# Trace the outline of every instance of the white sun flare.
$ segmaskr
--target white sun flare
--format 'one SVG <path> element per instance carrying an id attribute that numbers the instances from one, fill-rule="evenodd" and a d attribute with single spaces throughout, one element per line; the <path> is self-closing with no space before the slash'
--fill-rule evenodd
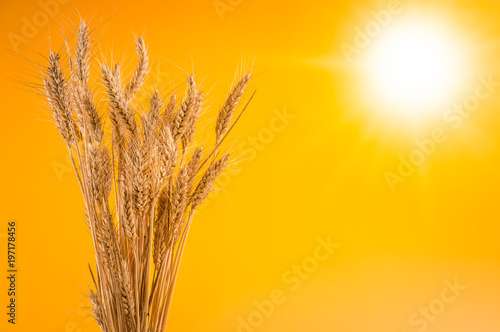
<path id="1" fill-rule="evenodd" d="M 431 113 L 448 106 L 452 103 L 464 80 L 464 48 L 451 33 L 438 24 L 433 24 L 424 20 L 407 19 L 403 21 L 395 22 L 384 31 L 380 35 L 369 48 L 365 60 L 365 81 L 373 99 L 377 101 L 379 107 L 385 111 L 413 120 L 426 118 Z"/>

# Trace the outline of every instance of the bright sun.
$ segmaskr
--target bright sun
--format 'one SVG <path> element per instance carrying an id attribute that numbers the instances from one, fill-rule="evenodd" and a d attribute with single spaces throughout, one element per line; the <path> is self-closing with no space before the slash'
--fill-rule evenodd
<path id="1" fill-rule="evenodd" d="M 392 23 L 373 43 L 367 51 L 363 70 L 367 87 L 380 108 L 397 116 L 401 116 L 412 121 L 421 120 L 451 104 L 463 82 L 464 60 L 464 49 L 456 39 L 441 26 L 424 20 L 407 19 L 402 21 Z"/>

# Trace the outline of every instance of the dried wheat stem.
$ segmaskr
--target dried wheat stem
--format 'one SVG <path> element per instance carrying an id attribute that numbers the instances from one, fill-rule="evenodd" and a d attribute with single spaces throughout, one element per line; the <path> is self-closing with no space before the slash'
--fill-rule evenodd
<path id="1" fill-rule="evenodd" d="M 134 72 L 133 76 L 130 81 L 126 87 L 124 96 L 126 101 L 130 101 L 135 95 L 143 84 L 145 80 L 148 73 L 149 59 L 144 41 L 142 37 L 136 38 L 136 51 L 139 58 L 137 66 Z"/>
<path id="2" fill-rule="evenodd" d="M 239 81 L 232 91 L 228 96 L 225 103 L 221 109 L 219 113 L 218 118 L 216 124 L 216 144 L 223 138 L 222 137 L 229 127 L 235 110 L 242 96 L 251 77 L 251 73 L 249 72 Z"/>
<path id="3" fill-rule="evenodd" d="M 174 268 L 172 273 L 171 282 L 168 288 L 164 311 L 161 316 L 160 320 L 161 324 L 161 330 L 164 331 L 167 320 L 168 314 L 170 309 L 173 292 L 177 278 L 178 272 L 186 241 L 195 211 L 196 210 L 192 209 L 189 216 L 188 221 L 185 227 L 175 256 Z"/>
<path id="4" fill-rule="evenodd" d="M 112 116 L 123 124 L 134 137 L 138 131 L 136 122 L 132 110 L 126 101 L 122 91 L 120 74 L 120 70 L 117 64 L 112 72 L 106 65 L 102 65 L 101 68 L 104 84 L 108 93 L 110 101 L 110 111 L 114 113 Z"/>
<path id="5" fill-rule="evenodd" d="M 91 58 L 93 43 L 88 25 L 82 21 L 77 30 L 76 46 L 72 49 L 64 36 L 68 53 L 69 73 L 66 77 L 58 54 L 50 51 L 46 72 L 42 78 L 46 96 L 57 128 L 68 148 L 75 173 L 84 199 L 86 216 L 95 250 L 95 275 L 89 267 L 94 285 L 89 294 L 93 315 L 101 330 L 108 332 L 156 332 L 165 330 L 181 260 L 196 208 L 203 202 L 213 189 L 215 181 L 225 168 L 229 160 L 229 154 L 217 159 L 218 149 L 247 107 L 248 102 L 234 122 L 233 115 L 250 79 L 250 73 L 244 76 L 229 93 L 216 121 L 216 144 L 206 157 L 203 147 L 196 142 L 197 124 L 203 109 L 204 96 L 191 74 L 187 79 L 186 95 L 179 103 L 175 94 L 169 96 L 166 106 L 158 90 L 153 91 L 146 106 L 136 99 L 147 78 L 149 70 L 149 58 L 143 38 L 136 38 L 137 64 L 129 82 L 123 85 L 121 67 L 117 64 L 111 68 L 101 63 L 102 86 L 91 82 Z M 106 108 L 102 113 L 109 116 L 110 129 L 100 114 L 101 105 Z M 103 91 L 108 102 L 102 104 Z"/>
<path id="6" fill-rule="evenodd" d="M 47 76 L 44 80 L 44 84 L 47 97 L 50 106 L 53 112 L 53 116 L 58 129 L 62 137 L 68 145 L 72 145 L 75 140 L 75 126 L 72 108 L 68 91 L 68 87 L 60 66 L 59 55 L 52 52 L 50 52 L 49 61 L 49 66 L 47 69 Z"/>

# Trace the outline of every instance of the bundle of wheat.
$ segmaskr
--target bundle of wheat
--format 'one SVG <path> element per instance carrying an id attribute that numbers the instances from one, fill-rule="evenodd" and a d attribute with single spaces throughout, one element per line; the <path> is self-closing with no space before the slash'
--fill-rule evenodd
<path id="1" fill-rule="evenodd" d="M 82 21 L 77 32 L 76 45 L 72 50 L 68 47 L 68 74 L 64 73 L 59 54 L 50 51 L 44 81 L 45 93 L 57 127 L 68 149 L 85 202 L 86 214 L 95 249 L 96 271 L 90 270 L 94 284 L 89 294 L 95 319 L 103 331 L 164 331 L 181 258 L 186 239 L 195 211 L 213 189 L 214 182 L 229 162 L 229 154 L 220 154 L 221 144 L 234 125 L 233 116 L 250 79 L 250 73 L 243 76 L 230 92 L 218 115 L 215 126 L 215 143 L 207 152 L 194 141 L 196 124 L 202 112 L 204 95 L 191 75 L 187 80 L 187 91 L 183 100 L 178 102 L 174 93 L 165 104 L 162 95 L 156 90 L 151 96 L 147 111 L 140 113 L 135 99 L 149 72 L 149 57 L 143 38 L 136 39 L 137 65 L 128 83 L 123 84 L 119 64 L 111 68 L 101 63 L 102 85 L 106 91 L 105 103 L 110 124 L 106 123 L 99 107 L 102 103 L 96 96 L 96 87 L 89 84 L 91 51 L 93 43 L 88 25 Z M 107 124 L 111 130 L 105 130 Z"/>

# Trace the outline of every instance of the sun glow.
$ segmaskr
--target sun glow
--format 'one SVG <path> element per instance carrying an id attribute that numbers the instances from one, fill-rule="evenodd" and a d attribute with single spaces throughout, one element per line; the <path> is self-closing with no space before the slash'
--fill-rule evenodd
<path id="1" fill-rule="evenodd" d="M 466 61 L 465 60 L 465 48 L 455 37 L 440 24 L 435 24 L 427 20 L 407 19 L 396 21 L 384 30 L 368 49 L 363 62 L 363 74 L 366 87 L 372 96 L 372 100 L 378 107 L 391 115 L 415 122 L 420 122 L 447 107 L 453 102 L 464 83 Z"/>

